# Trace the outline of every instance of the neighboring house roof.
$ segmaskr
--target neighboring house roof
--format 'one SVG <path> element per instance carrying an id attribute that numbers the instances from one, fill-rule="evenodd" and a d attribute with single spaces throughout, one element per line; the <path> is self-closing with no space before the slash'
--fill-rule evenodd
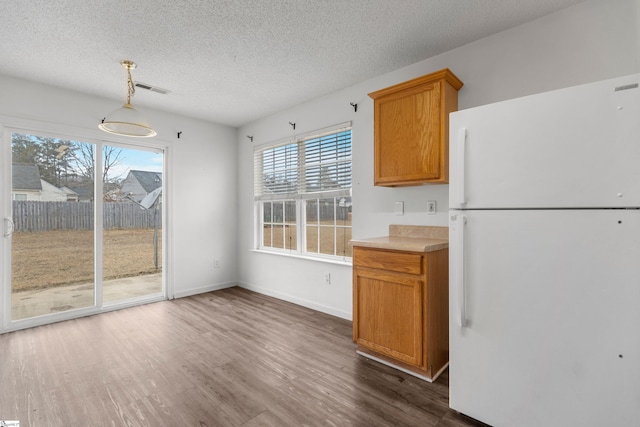
<path id="1" fill-rule="evenodd" d="M 93 199 L 94 195 L 94 190 L 93 185 L 69 185 L 64 187 L 72 191 L 78 195 L 81 200 L 89 200 Z"/>
<path id="2" fill-rule="evenodd" d="M 78 193 L 70 188 L 66 186 L 62 186 L 64 187 L 59 188 L 67 194 L 72 195 L 78 195 Z"/>
<path id="3" fill-rule="evenodd" d="M 12 166 L 12 190 L 42 190 L 38 165 L 32 164 L 22 164 L 14 163 Z"/>
<path id="4" fill-rule="evenodd" d="M 132 175 L 136 178 L 139 183 L 147 193 L 151 193 L 154 190 L 162 186 L 162 173 L 136 170 L 131 170 L 130 173 Z"/>

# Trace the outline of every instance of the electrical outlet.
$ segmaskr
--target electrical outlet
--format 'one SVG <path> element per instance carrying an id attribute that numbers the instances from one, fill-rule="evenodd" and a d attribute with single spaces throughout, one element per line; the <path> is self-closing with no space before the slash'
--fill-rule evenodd
<path id="1" fill-rule="evenodd" d="M 396 201 L 395 203 L 395 207 L 394 209 L 395 215 L 400 216 L 404 215 L 404 202 L 402 201 Z"/>
<path id="2" fill-rule="evenodd" d="M 214 268 L 216 268 L 216 269 L 221 267 L 220 260 L 218 259 L 214 259 Z"/>
<path id="3" fill-rule="evenodd" d="M 324 284 L 328 285 L 331 284 L 331 274 L 329 273 L 325 273 L 324 276 Z"/>
<path id="4" fill-rule="evenodd" d="M 429 200 L 427 203 L 427 213 L 430 215 L 434 215 L 437 213 L 436 202 L 435 200 Z"/>

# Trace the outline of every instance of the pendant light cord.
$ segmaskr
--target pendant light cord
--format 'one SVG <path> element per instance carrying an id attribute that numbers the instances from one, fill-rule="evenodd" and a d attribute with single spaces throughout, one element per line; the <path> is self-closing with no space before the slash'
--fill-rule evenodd
<path id="1" fill-rule="evenodd" d="M 131 104 L 131 98 L 135 93 L 135 87 L 132 79 L 131 72 L 131 66 L 127 66 L 128 80 L 128 82 L 127 104 Z"/>

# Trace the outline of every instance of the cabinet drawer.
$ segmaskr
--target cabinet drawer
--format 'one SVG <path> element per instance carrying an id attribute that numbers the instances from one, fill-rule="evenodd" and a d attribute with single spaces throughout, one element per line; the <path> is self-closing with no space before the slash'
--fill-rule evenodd
<path id="1" fill-rule="evenodd" d="M 356 266 L 380 269 L 397 272 L 419 275 L 423 273 L 422 265 L 423 255 L 415 253 L 397 252 L 382 250 L 359 247 L 354 247 L 353 264 Z"/>

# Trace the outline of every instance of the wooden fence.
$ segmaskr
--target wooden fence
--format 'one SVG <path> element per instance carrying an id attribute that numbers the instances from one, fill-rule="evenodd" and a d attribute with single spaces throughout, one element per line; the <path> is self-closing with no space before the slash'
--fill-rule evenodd
<path id="1" fill-rule="evenodd" d="M 91 230 L 94 226 L 94 203 L 75 202 L 13 201 L 13 218 L 15 232 L 25 232 L 59 230 Z M 156 213 L 158 226 L 162 225 L 161 210 L 145 210 L 133 203 L 118 203 L 104 202 L 103 207 L 103 223 L 105 229 L 122 228 L 153 228 Z"/>
<path id="2" fill-rule="evenodd" d="M 335 202 L 321 200 L 320 203 L 314 200 L 308 202 L 306 209 L 306 221 L 334 221 L 334 215 L 336 220 L 341 221 L 351 220 L 351 208 L 339 205 L 335 206 Z M 288 219 L 296 218 L 297 207 L 295 201 L 287 201 L 283 203 L 282 201 L 275 201 L 273 202 L 264 202 L 265 216 L 265 221 L 270 222 L 268 218 L 272 218 L 271 222 L 275 223 L 283 223 L 283 213 Z"/>

